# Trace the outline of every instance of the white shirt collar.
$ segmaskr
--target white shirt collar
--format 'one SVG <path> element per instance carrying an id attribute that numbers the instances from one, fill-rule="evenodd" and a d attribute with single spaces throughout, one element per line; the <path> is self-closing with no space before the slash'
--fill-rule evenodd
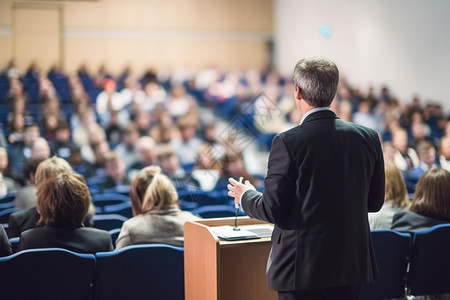
<path id="1" fill-rule="evenodd" d="M 313 113 L 321 111 L 330 110 L 332 110 L 328 107 L 319 107 L 315 108 L 305 113 L 302 117 L 301 121 L 300 121 L 299 125 L 301 125 L 307 117 Z"/>

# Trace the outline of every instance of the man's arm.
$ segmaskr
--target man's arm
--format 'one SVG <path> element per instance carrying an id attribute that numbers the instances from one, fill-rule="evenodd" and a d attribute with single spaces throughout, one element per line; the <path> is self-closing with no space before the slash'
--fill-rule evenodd
<path id="1" fill-rule="evenodd" d="M 286 147 L 285 141 L 278 134 L 273 140 L 268 165 L 268 170 L 264 185 L 265 189 L 263 194 L 256 191 L 248 190 L 242 195 L 242 205 L 244 212 L 250 216 L 267 222 L 281 224 L 291 213 L 293 208 L 293 204 L 296 197 L 295 188 L 295 166 L 290 154 Z"/>
<path id="2" fill-rule="evenodd" d="M 368 212 L 375 212 L 380 210 L 384 202 L 385 190 L 385 180 L 384 159 L 383 154 L 379 140 L 377 135 L 377 141 L 376 145 L 377 149 L 377 156 L 376 160 L 369 190 L 368 199 Z"/>

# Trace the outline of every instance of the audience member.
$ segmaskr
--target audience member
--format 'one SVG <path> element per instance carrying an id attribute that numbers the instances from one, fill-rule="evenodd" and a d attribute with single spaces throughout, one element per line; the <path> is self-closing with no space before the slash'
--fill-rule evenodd
<path id="1" fill-rule="evenodd" d="M 419 159 L 414 149 L 408 147 L 408 139 L 406 130 L 400 128 L 391 133 L 393 134 L 392 138 L 392 143 L 397 150 L 394 158 L 394 162 L 397 167 L 402 171 L 409 171 L 419 165 Z"/>
<path id="2" fill-rule="evenodd" d="M 9 157 L 12 169 L 15 171 L 20 172 L 22 171 L 23 165 L 27 159 L 31 158 L 31 147 L 33 143 L 40 135 L 39 127 L 37 123 L 33 123 L 26 126 L 24 130 L 24 137 L 23 142 L 17 142 L 10 145 L 9 152 Z"/>
<path id="3" fill-rule="evenodd" d="M 15 198 L 14 205 L 17 210 L 25 209 L 33 207 L 36 205 L 35 198 L 35 192 L 36 188 L 35 183 L 35 178 L 38 166 L 45 159 L 37 158 L 32 158 L 27 160 L 24 166 L 23 175 L 26 180 L 26 185 L 20 189 L 17 193 Z"/>
<path id="4" fill-rule="evenodd" d="M 19 189 L 20 185 L 20 176 L 16 174 L 11 172 L 9 165 L 8 154 L 5 148 L 1 147 L 0 148 L 0 174 L 2 174 L 4 184 L 5 184 L 6 189 L 7 193 L 16 191 Z"/>
<path id="5" fill-rule="evenodd" d="M 19 236 L 21 232 L 37 226 L 40 216 L 35 206 L 16 212 L 10 215 L 9 220 L 9 225 L 7 231 L 10 238 Z M 37 192 L 41 184 L 53 176 L 59 174 L 72 172 L 72 169 L 66 160 L 57 157 L 53 157 L 40 162 L 36 170 L 35 177 L 36 192 Z M 84 225 L 89 227 L 93 225 L 93 216 L 95 212 L 95 209 L 91 202 L 89 211 L 84 220 Z"/>
<path id="6" fill-rule="evenodd" d="M 130 184 L 130 188 L 129 193 L 133 216 L 138 216 L 136 215 L 142 214 L 142 205 L 147 188 L 152 181 L 155 175 L 160 173 L 161 171 L 160 167 L 156 166 L 150 166 L 144 168 L 138 172 Z"/>
<path id="7" fill-rule="evenodd" d="M 124 97 L 120 93 L 116 91 L 116 83 L 114 79 L 109 79 L 104 80 L 103 86 L 104 90 L 97 96 L 96 103 L 96 112 L 99 118 L 100 123 L 103 128 L 107 128 L 110 121 L 110 114 L 112 111 L 116 111 L 120 112 L 119 119 L 119 124 L 124 125 L 128 122 L 129 116 L 126 110 L 121 109 L 126 105 Z"/>
<path id="8" fill-rule="evenodd" d="M 409 210 L 399 212 L 394 215 L 391 229 L 399 231 L 413 232 L 423 230 L 436 225 L 450 222 L 450 172 L 441 168 L 432 168 L 423 174 L 419 181 L 412 201 Z"/>
<path id="9" fill-rule="evenodd" d="M 177 246 L 183 246 L 183 226 L 186 221 L 191 221 L 198 220 L 198 217 L 187 211 L 181 211 L 178 205 L 178 196 L 174 186 L 168 177 L 160 173 L 156 173 L 153 177 L 146 190 L 141 209 L 142 213 L 124 222 L 120 233 L 116 242 L 116 250 L 129 245 L 147 243 L 160 243 L 169 244 Z M 147 171 L 144 168 L 142 172 Z"/>
<path id="10" fill-rule="evenodd" d="M 78 147 L 71 141 L 70 136 L 70 124 L 64 121 L 60 121 L 55 131 L 55 141 L 52 147 L 51 151 L 51 155 L 55 155 L 59 157 L 63 158 L 67 160 L 72 156 L 72 153 L 77 151 Z"/>
<path id="11" fill-rule="evenodd" d="M 139 160 L 139 151 L 137 148 L 136 144 L 139 138 L 139 133 L 136 123 L 130 122 L 122 129 L 121 136 L 121 143 L 118 144 L 114 150 L 123 160 L 127 169 L 128 169 L 135 163 Z"/>
<path id="12" fill-rule="evenodd" d="M 38 159 L 46 159 L 50 157 L 50 148 L 48 143 L 47 140 L 41 137 L 39 137 L 35 139 L 36 140 L 32 143 L 31 150 L 31 158 Z"/>
<path id="13" fill-rule="evenodd" d="M 200 188 L 204 191 L 210 191 L 215 188 L 223 170 L 223 160 L 222 162 L 223 153 L 216 153 L 215 151 L 216 149 L 209 144 L 205 143 L 199 147 L 197 155 L 197 159 L 196 163 L 192 172 L 192 176 L 199 182 Z"/>
<path id="14" fill-rule="evenodd" d="M 129 181 L 127 177 L 125 164 L 123 160 L 120 156 L 113 152 L 109 152 L 105 158 L 105 170 L 106 176 L 105 181 L 101 184 L 100 189 L 100 193 L 106 190 L 115 188 L 119 186 L 129 185 Z"/>
<path id="15" fill-rule="evenodd" d="M 391 227 L 392 221 L 394 214 L 408 207 L 410 202 L 403 177 L 401 173 L 392 161 L 385 164 L 385 201 L 380 211 L 368 214 L 369 218 L 369 223 L 371 230 L 375 230 L 390 229 Z"/>
<path id="16" fill-rule="evenodd" d="M 196 138 L 195 136 L 197 125 L 197 121 L 195 116 L 191 115 L 187 115 L 179 118 L 178 121 L 178 126 L 180 133 L 181 139 L 172 139 L 169 143 L 175 151 L 179 159 L 182 166 L 191 165 L 195 163 L 198 150 L 202 143 L 200 139 Z"/>
<path id="17" fill-rule="evenodd" d="M 168 145 L 163 145 L 158 148 L 158 160 L 163 173 L 171 179 L 177 189 L 178 190 L 182 189 L 195 190 L 199 188 L 199 182 L 193 177 L 191 173 L 187 172 L 180 167 L 179 160 L 173 149 Z"/>
<path id="18" fill-rule="evenodd" d="M 83 227 L 83 220 L 87 215 L 91 201 L 90 192 L 81 175 L 69 172 L 65 172 L 54 175 L 41 183 L 36 193 L 37 206 L 40 216 L 38 223 L 41 227 L 33 228 L 21 233 L 17 251 L 34 248 L 43 248 L 54 247 L 63 248 L 80 253 L 93 253 L 113 250 L 110 234 L 106 231 L 92 228 Z"/>
<path id="19" fill-rule="evenodd" d="M 258 190 L 263 187 L 263 180 L 256 178 L 248 173 L 245 167 L 243 158 L 242 153 L 230 152 L 226 153 L 223 159 L 223 171 L 221 175 L 220 179 L 216 186 L 216 189 L 227 189 L 228 179 L 231 177 L 237 179 L 242 177 L 244 181 L 247 180 Z"/>
<path id="20" fill-rule="evenodd" d="M 135 147 L 136 147 L 138 154 L 138 160 L 134 164 L 129 167 L 129 179 L 132 179 L 142 168 L 156 164 L 157 160 L 156 155 L 156 144 L 153 138 L 147 136 L 143 136 L 138 139 Z"/>
<path id="21" fill-rule="evenodd" d="M 450 171 L 450 134 L 449 136 L 445 136 L 441 138 L 439 146 L 439 160 L 441 167 L 447 170 L 448 171 Z"/>
<path id="22" fill-rule="evenodd" d="M 415 186 L 418 181 L 423 174 L 428 170 L 433 167 L 435 167 L 436 159 L 436 149 L 432 143 L 425 140 L 422 140 L 417 144 L 416 149 L 419 159 L 419 166 L 413 169 L 405 175 L 405 180 L 406 180 L 413 185 L 413 190 L 415 190 Z"/>

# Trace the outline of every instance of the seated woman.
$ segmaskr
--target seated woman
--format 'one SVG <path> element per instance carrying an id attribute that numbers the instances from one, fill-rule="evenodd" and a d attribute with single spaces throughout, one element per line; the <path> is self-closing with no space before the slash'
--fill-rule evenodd
<path id="1" fill-rule="evenodd" d="M 138 215 L 142 213 L 142 205 L 143 201 L 147 188 L 152 181 L 155 175 L 161 172 L 160 167 L 156 166 L 149 166 L 139 171 L 133 180 L 130 185 L 130 191 L 129 195 L 131 203 L 133 215 L 134 216 Z"/>
<path id="2" fill-rule="evenodd" d="M 373 213 L 369 213 L 369 223 L 371 230 L 391 229 L 392 221 L 394 214 L 407 208 L 410 202 L 403 177 L 400 171 L 392 161 L 385 164 L 385 201 L 380 211 Z"/>
<path id="3" fill-rule="evenodd" d="M 176 246 L 183 246 L 183 226 L 186 221 L 194 221 L 200 218 L 187 211 L 180 210 L 178 203 L 178 195 L 173 184 L 167 176 L 155 171 L 152 167 L 148 167 L 141 170 L 133 181 L 130 188 L 130 198 L 132 199 L 133 211 L 138 212 L 136 216 L 124 222 L 120 233 L 116 242 L 116 250 L 129 245 L 148 243 L 159 243 L 170 244 Z M 149 182 L 143 197 L 142 205 L 139 212 L 139 203 L 133 194 L 137 196 L 142 193 L 142 186 L 136 181 Z M 148 180 L 141 180 L 146 177 Z"/>
<path id="4" fill-rule="evenodd" d="M 67 249 L 79 253 L 94 253 L 102 251 L 109 251 L 113 250 L 110 234 L 106 231 L 97 229 L 84 227 L 82 222 L 88 212 L 91 201 L 90 193 L 84 179 L 81 175 L 69 172 L 65 172 L 56 175 L 41 183 L 36 193 L 37 210 L 39 211 L 40 217 L 38 224 L 44 227 L 33 228 L 26 231 L 21 234 L 17 250 L 19 251 L 34 248 L 45 248 L 54 247 Z"/>
<path id="5" fill-rule="evenodd" d="M 423 230 L 433 226 L 446 223 L 450 223 L 450 172 L 440 168 L 432 168 L 423 174 L 419 180 L 417 186 L 411 205 L 408 210 L 399 212 L 394 215 L 391 229 L 402 231 L 411 232 Z"/>

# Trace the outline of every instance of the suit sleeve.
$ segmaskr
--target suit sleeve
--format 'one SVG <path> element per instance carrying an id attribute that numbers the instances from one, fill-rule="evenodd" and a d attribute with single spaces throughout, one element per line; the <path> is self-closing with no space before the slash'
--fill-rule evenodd
<path id="1" fill-rule="evenodd" d="M 373 172 L 369 189 L 368 206 L 368 212 L 375 212 L 380 210 L 384 202 L 385 190 L 385 180 L 384 159 L 382 150 L 380 142 L 377 135 L 376 140 L 377 156 Z"/>
<path id="2" fill-rule="evenodd" d="M 294 163 L 287 149 L 284 140 L 278 135 L 273 139 L 271 151 L 269 156 L 268 169 L 264 184 L 265 188 L 264 193 L 260 193 L 252 190 L 247 191 L 243 194 L 242 201 L 242 206 L 245 213 L 254 218 L 262 220 L 270 223 L 283 224 L 292 211 L 295 197 L 295 168 Z"/>
<path id="3" fill-rule="evenodd" d="M 10 215 L 8 221 L 8 226 L 7 231 L 9 239 L 10 238 L 19 237 L 20 235 L 20 230 L 14 217 L 15 216 Z"/>

